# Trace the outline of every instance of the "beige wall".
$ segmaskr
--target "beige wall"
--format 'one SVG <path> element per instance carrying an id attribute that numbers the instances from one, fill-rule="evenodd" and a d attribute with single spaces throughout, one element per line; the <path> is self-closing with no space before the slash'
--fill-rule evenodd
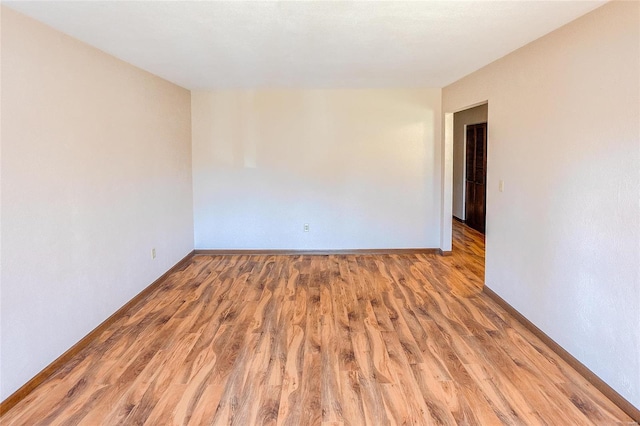
<path id="1" fill-rule="evenodd" d="M 194 92 L 192 96 L 195 248 L 325 249 L 439 247 L 440 231 L 440 154 L 439 150 L 441 89 L 412 89 L 408 90 L 286 90 Z M 310 232 L 303 232 L 304 223 L 310 224 Z"/>
<path id="2" fill-rule="evenodd" d="M 190 92 L 131 66 L 6 8 L 2 8 L 2 93 L 1 236 L 3 248 L 1 255 L 1 382 L 0 399 L 4 399 L 168 269 L 193 248 L 190 133 Z M 150 251 L 155 246 L 158 257 L 152 261 Z"/>
<path id="3" fill-rule="evenodd" d="M 488 106 L 486 104 L 464 110 L 454 114 L 453 164 L 453 205 L 452 210 L 453 216 L 463 220 L 466 219 L 465 201 L 466 191 L 465 185 L 466 173 L 465 165 L 466 157 L 466 126 L 473 124 L 483 123 L 487 122 L 488 114 Z"/>
<path id="4" fill-rule="evenodd" d="M 486 284 L 635 405 L 640 407 L 640 69 L 640 2 L 612 2 L 443 89 L 443 111 L 449 113 L 488 99 L 490 109 L 489 125 Z M 506 183 L 504 193 L 497 192 L 500 178 Z"/>

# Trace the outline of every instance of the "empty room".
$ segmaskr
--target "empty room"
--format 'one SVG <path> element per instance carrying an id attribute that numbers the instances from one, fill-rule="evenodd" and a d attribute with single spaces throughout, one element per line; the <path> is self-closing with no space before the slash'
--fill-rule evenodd
<path id="1" fill-rule="evenodd" d="M 637 425 L 640 421 L 640 1 L 453 0 L 389 1 L 2 1 L 0 12 L 0 425 Z"/>

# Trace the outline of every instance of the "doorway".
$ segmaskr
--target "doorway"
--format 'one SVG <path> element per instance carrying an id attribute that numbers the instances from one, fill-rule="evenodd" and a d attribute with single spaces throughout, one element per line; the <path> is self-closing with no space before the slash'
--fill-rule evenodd
<path id="1" fill-rule="evenodd" d="M 486 225 L 486 184 L 487 162 L 487 122 L 483 123 L 466 125 L 465 185 L 465 223 L 470 227 L 484 234 Z"/>
<path id="2" fill-rule="evenodd" d="M 455 219 L 482 233 L 485 233 L 486 213 L 487 132 L 488 112 L 488 103 L 483 103 L 451 114 L 453 122 L 448 130 L 452 137 L 452 214 Z"/>
<path id="3" fill-rule="evenodd" d="M 466 265 L 473 265 L 476 276 L 484 283 L 485 245 L 487 198 L 488 182 L 487 178 L 488 148 L 488 102 L 484 101 L 453 112 L 444 112 L 443 167 L 443 207 L 442 212 L 441 251 L 460 254 Z M 467 191 L 471 200 L 467 203 Z M 470 162 L 465 161 L 469 156 Z M 469 226 L 468 220 L 473 227 Z"/>

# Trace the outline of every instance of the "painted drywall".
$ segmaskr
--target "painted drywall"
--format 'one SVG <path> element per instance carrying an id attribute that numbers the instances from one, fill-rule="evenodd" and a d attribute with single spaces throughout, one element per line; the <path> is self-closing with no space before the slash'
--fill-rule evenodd
<path id="1" fill-rule="evenodd" d="M 462 220 L 466 220 L 465 207 L 465 199 L 466 193 L 465 188 L 466 170 L 465 166 L 466 152 L 466 139 L 465 134 L 467 125 L 469 125 L 487 122 L 488 112 L 488 105 L 484 104 L 479 106 L 463 110 L 454 114 L 454 129 L 453 152 L 453 208 L 452 212 L 455 217 Z"/>
<path id="2" fill-rule="evenodd" d="M 2 218 L 1 383 L 0 398 L 4 399 L 192 250 L 193 246 L 190 131 L 190 95 L 188 91 L 149 74 L 8 9 L 2 8 L 2 165 Z M 157 251 L 156 260 L 150 258 L 153 246 Z"/>
<path id="3" fill-rule="evenodd" d="M 439 150 L 441 89 L 408 89 L 404 90 L 281 90 L 192 92 L 194 217 L 196 249 L 327 249 L 440 247 L 440 154 Z M 303 232 L 304 224 L 309 224 L 309 232 Z"/>
<path id="4" fill-rule="evenodd" d="M 490 106 L 489 127 L 486 257 L 486 284 L 637 407 L 640 407 L 640 69 L 640 3 L 614 1 L 592 12 L 443 89 L 443 111 L 450 112 L 487 100 Z M 505 180 L 504 192 L 497 191 L 500 178 Z"/>
<path id="5" fill-rule="evenodd" d="M 1 172 L 2 158 L 1 154 L 2 150 L 2 104 L 0 101 L 0 230 L 2 227 L 2 210 L 1 206 L 2 200 L 2 174 Z M 0 310 L 2 307 L 2 232 L 0 231 Z M 0 60 L 2 55 L 1 51 L 2 41 L 2 13 L 3 9 L 0 4 Z M 2 348 L 2 316 L 0 311 L 0 363 L 2 360 L 1 355 L 3 351 Z M 0 402 L 3 400 L 2 393 L 2 369 L 0 364 Z M 2 99 L 2 68 L 0 65 L 0 99 Z"/>

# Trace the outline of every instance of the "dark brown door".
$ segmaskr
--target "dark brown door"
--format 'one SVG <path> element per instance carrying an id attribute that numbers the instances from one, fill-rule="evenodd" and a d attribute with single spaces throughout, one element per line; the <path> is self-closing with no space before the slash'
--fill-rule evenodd
<path id="1" fill-rule="evenodd" d="M 465 220 L 467 225 L 483 233 L 485 232 L 486 212 L 486 196 L 487 132 L 487 123 L 467 125 L 466 136 L 466 198 L 465 202 L 466 216 Z"/>

